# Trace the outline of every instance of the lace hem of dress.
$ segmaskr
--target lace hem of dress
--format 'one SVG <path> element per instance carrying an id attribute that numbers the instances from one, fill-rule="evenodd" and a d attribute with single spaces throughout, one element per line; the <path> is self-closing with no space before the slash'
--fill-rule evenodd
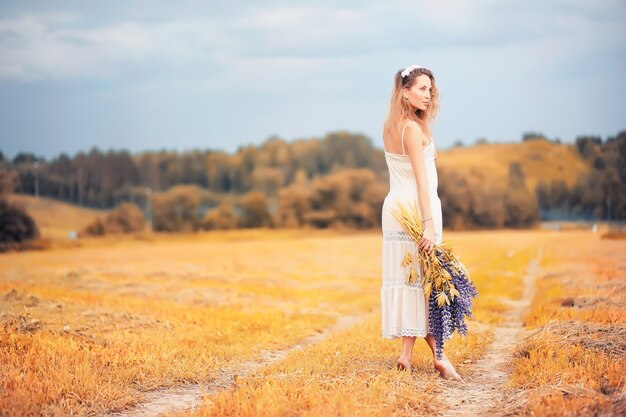
<path id="1" fill-rule="evenodd" d="M 411 283 L 406 283 L 406 278 L 402 277 L 403 278 L 399 278 L 390 280 L 383 280 L 381 287 L 386 289 L 395 288 L 399 288 L 420 289 L 424 289 L 420 279 L 415 282 Z"/>
<path id="2" fill-rule="evenodd" d="M 416 243 L 414 238 L 408 233 L 404 231 L 389 231 L 383 233 L 383 243 L 396 242 L 403 242 Z M 442 240 L 442 233 L 436 231 L 434 236 L 434 240 L 436 244 L 441 244 Z"/>
<path id="3" fill-rule="evenodd" d="M 416 329 L 408 329 L 395 328 L 382 332 L 382 337 L 386 339 L 390 339 L 405 336 L 422 337 L 426 337 L 428 333 L 426 330 Z"/>
<path id="4" fill-rule="evenodd" d="M 404 231 L 388 231 L 383 233 L 383 241 L 395 241 L 414 242 L 414 240 L 412 236 L 408 233 Z"/>

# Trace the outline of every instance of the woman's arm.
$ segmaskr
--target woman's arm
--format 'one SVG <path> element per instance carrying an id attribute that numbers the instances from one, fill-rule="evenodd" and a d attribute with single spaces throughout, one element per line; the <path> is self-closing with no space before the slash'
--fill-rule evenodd
<path id="1" fill-rule="evenodd" d="M 414 174 L 416 179 L 420 212 L 422 216 L 422 220 L 432 218 L 430 200 L 430 196 L 428 188 L 428 180 L 424 161 L 423 152 L 424 148 L 423 143 L 427 138 L 422 131 L 421 127 L 416 122 L 412 122 L 407 125 L 407 130 L 405 133 L 405 141 L 408 155 L 409 154 Z"/>
<path id="2" fill-rule="evenodd" d="M 409 154 L 414 174 L 416 179 L 418 195 L 418 201 L 422 218 L 424 228 L 424 232 L 421 240 L 418 245 L 418 249 L 430 252 L 434 249 L 434 221 L 432 216 L 428 180 L 423 156 L 424 142 L 427 138 L 418 124 L 412 121 L 407 127 L 407 131 L 405 137 L 407 152 Z"/>

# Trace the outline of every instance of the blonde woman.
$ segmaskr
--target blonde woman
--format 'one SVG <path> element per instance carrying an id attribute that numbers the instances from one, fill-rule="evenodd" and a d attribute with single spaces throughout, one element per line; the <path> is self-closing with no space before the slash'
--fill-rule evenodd
<path id="1" fill-rule="evenodd" d="M 418 65 L 412 65 L 395 73 L 394 85 L 388 117 L 385 122 L 383 138 L 385 155 L 390 177 L 390 189 L 384 201 L 382 211 L 382 280 L 381 295 L 382 317 L 382 337 L 387 339 L 402 338 L 402 349 L 395 366 L 402 370 L 411 370 L 412 350 L 417 337 L 423 337 L 433 352 L 434 366 L 445 379 L 462 380 L 444 353 L 442 360 L 437 360 L 435 353 L 435 337 L 428 332 L 428 303 L 421 284 L 422 271 L 416 268 L 420 276 L 415 283 L 405 284 L 406 271 L 401 263 L 408 250 L 415 252 L 416 247 L 423 251 L 432 251 L 435 244 L 442 244 L 442 219 L 441 202 L 437 194 L 438 180 L 435 162 L 436 152 L 430 124 L 437 115 L 439 94 L 432 71 Z M 417 244 L 390 212 L 398 199 L 408 202 L 417 201 L 424 227 L 424 233 L 421 241 Z"/>

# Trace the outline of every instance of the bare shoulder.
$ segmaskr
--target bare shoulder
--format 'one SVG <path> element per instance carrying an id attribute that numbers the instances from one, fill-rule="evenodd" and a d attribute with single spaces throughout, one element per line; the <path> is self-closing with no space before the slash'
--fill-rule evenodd
<path id="1" fill-rule="evenodd" d="M 408 130 L 418 133 L 423 133 L 422 130 L 421 126 L 415 121 L 413 120 L 409 120 L 411 121 L 407 122 L 406 126 Z"/>
<path id="2" fill-rule="evenodd" d="M 406 129 L 407 127 L 406 137 L 411 144 L 415 144 L 416 146 L 421 147 L 425 146 L 425 142 L 427 142 L 427 137 L 424 132 L 422 128 L 416 121 L 411 121 L 407 123 Z"/>

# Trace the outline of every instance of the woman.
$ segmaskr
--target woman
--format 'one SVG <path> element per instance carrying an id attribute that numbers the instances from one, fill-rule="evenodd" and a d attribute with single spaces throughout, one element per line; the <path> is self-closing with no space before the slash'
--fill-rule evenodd
<path id="1" fill-rule="evenodd" d="M 383 235 L 381 304 L 382 308 L 382 337 L 389 339 L 403 337 L 402 351 L 395 365 L 400 369 L 411 369 L 412 352 L 416 337 L 423 337 L 433 352 L 434 366 L 445 379 L 462 380 L 444 353 L 442 360 L 437 360 L 435 353 L 435 337 L 428 333 L 428 304 L 421 283 L 421 271 L 417 267 L 420 278 L 410 284 L 405 283 L 406 272 L 401 263 L 407 251 L 415 252 L 415 244 L 420 251 L 432 251 L 435 243 L 442 244 L 442 220 L 441 203 L 437 193 L 438 180 L 435 162 L 436 152 L 429 124 L 437 114 L 439 95 L 432 72 L 422 66 L 412 65 L 396 73 L 389 113 L 384 125 L 384 150 L 390 178 L 390 190 L 384 200 L 382 211 L 382 231 Z M 417 200 L 425 232 L 418 245 L 391 213 L 397 200 L 413 201 Z"/>

